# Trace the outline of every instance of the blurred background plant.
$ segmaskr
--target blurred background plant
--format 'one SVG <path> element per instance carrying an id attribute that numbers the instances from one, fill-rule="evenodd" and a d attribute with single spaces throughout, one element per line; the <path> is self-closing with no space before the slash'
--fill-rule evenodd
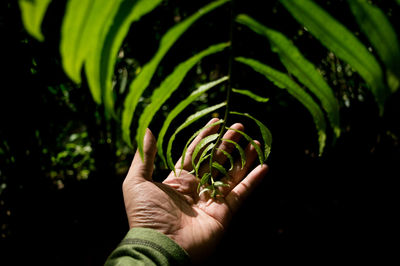
<path id="1" fill-rule="evenodd" d="M 44 264 L 67 265 L 72 264 L 95 265 L 102 264 L 109 253 L 118 243 L 127 230 L 120 186 L 129 166 L 134 150 L 123 141 L 120 120 L 110 119 L 103 105 L 96 104 L 84 74 L 80 84 L 71 81 L 63 70 L 62 56 L 59 50 L 63 17 L 67 1 L 53 1 L 48 7 L 41 29 L 42 35 L 34 35 L 45 42 L 39 42 L 28 34 L 22 22 L 18 1 L 5 0 L 0 5 L 0 30 L 5 46 L 0 52 L 4 67 L 0 97 L 1 124 L 0 129 L 0 212 L 1 248 L 4 262 L 22 249 L 30 255 L 19 259 L 29 261 L 39 258 Z M 265 257 L 256 255 L 271 250 L 271 260 L 287 260 L 281 255 L 298 251 L 306 262 L 313 257 L 318 245 L 312 244 L 297 248 L 305 237 L 314 242 L 335 245 L 347 238 L 360 243 L 370 237 L 381 237 L 377 230 L 364 234 L 369 225 L 361 222 L 369 217 L 379 215 L 386 217 L 385 207 L 379 201 L 331 200 L 319 200 L 319 195 L 375 195 L 383 192 L 388 196 L 399 171 L 397 166 L 400 161 L 399 141 L 400 129 L 398 119 L 400 112 L 398 91 L 387 99 L 383 116 L 379 116 L 379 108 L 367 84 L 352 66 L 317 41 L 308 28 L 298 23 L 279 1 L 249 1 L 236 1 L 236 9 L 285 34 L 313 64 L 332 89 L 339 105 L 341 137 L 336 139 L 329 130 L 324 156 L 318 157 L 320 147 L 314 119 L 298 100 L 246 66 L 237 65 L 234 70 L 235 85 L 271 99 L 266 103 L 254 103 L 238 95 L 232 97 L 233 105 L 266 121 L 274 136 L 273 151 L 268 163 L 271 167 L 269 177 L 245 206 L 220 250 L 226 252 L 255 254 L 254 263 Z M 140 73 L 159 48 L 158 44 L 164 33 L 211 1 L 196 1 L 168 0 L 135 23 L 129 30 L 117 54 L 115 68 L 110 77 L 115 98 L 115 114 L 119 117 L 132 80 Z M 150 103 L 152 92 L 180 62 L 212 44 L 229 40 L 230 6 L 226 5 L 196 23 L 171 48 L 159 65 L 147 90 L 139 98 L 131 127 L 133 135 L 141 114 Z M 187 92 L 227 74 L 229 57 L 226 52 L 205 59 L 196 64 L 194 70 L 189 72 L 181 85 L 186 93 L 179 92 L 165 102 L 149 126 L 157 133 L 171 109 L 187 97 Z M 283 72 L 287 72 L 278 55 L 270 47 L 268 39 L 237 24 L 235 54 L 258 59 Z M 380 65 L 384 64 L 360 27 L 346 1 L 321 1 L 315 1 L 341 22 L 363 42 L 378 60 Z M 187 110 L 190 114 L 224 100 L 226 86 L 222 86 L 198 98 Z M 371 1 L 384 12 L 398 35 L 400 8 L 394 1 Z M 265 245 L 238 247 L 234 243 L 249 240 L 249 234 L 269 239 Z M 160 181 L 167 173 L 158 157 L 156 164 L 155 179 Z M 250 221 L 245 217 L 253 217 L 254 212 L 260 212 L 269 218 Z M 40 246 L 22 247 L 27 239 L 42 242 Z M 258 132 L 255 126 L 239 119 L 246 124 L 246 132 Z M 183 147 L 188 137 L 176 140 L 176 147 Z M 227 262 L 227 257 L 216 255 L 213 262 Z M 175 129 L 183 122 L 183 118 L 170 124 Z M 291 195 L 295 199 L 282 201 L 279 197 Z M 246 256 L 239 258 L 235 257 L 234 262 L 247 261 Z M 331 255 L 336 254 L 336 248 L 322 254 Z M 305 195 L 313 196 L 312 200 L 301 199 Z M 351 249 L 351 244 L 344 244 L 344 250 Z"/>

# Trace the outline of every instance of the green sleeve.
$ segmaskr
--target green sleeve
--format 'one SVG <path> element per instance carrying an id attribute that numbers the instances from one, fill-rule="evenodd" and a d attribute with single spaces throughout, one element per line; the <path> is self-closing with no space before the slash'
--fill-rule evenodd
<path id="1" fill-rule="evenodd" d="M 155 230 L 146 228 L 132 228 L 116 249 L 110 255 L 105 264 L 106 266 L 123 265 L 181 265 L 186 265 L 190 264 L 190 260 L 188 254 L 176 243 L 171 239 L 163 234 Z"/>

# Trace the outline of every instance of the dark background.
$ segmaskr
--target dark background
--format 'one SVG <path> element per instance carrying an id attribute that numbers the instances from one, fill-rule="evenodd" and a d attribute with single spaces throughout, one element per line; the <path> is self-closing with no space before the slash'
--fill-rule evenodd
<path id="1" fill-rule="evenodd" d="M 380 118 L 373 98 L 360 77 L 355 72 L 349 77 L 336 70 L 339 65 L 345 70 L 346 64 L 333 56 L 298 24 L 277 1 L 267 1 L 261 6 L 260 1 L 249 0 L 236 2 L 237 13 L 246 13 L 290 37 L 308 59 L 325 72 L 325 77 L 340 102 L 343 135 L 335 141 L 329 132 L 326 150 L 321 158 L 317 156 L 318 146 L 316 132 L 312 119 L 304 107 L 284 91 L 275 87 L 261 76 L 240 65 L 234 65 L 232 76 L 234 85 L 242 89 L 249 89 L 272 100 L 266 104 L 255 104 L 242 98 L 233 98 L 233 105 L 236 109 L 249 112 L 267 124 L 273 135 L 273 147 L 269 160 L 270 172 L 265 180 L 249 199 L 235 218 L 214 255 L 207 260 L 207 264 L 283 264 L 287 262 L 328 264 L 354 263 L 389 260 L 395 253 L 397 246 L 390 241 L 397 235 L 396 219 L 397 205 L 395 200 L 400 159 L 399 138 L 400 94 L 396 92 L 387 103 L 384 116 Z M 85 83 L 77 87 L 63 73 L 58 50 L 60 29 L 65 1 L 54 1 L 44 21 L 43 31 L 47 41 L 39 43 L 24 32 L 16 0 L 1 1 L 0 12 L 1 60 L 0 119 L 0 265 L 17 265 L 29 262 L 44 265 L 101 265 L 123 237 L 128 229 L 122 198 L 121 185 L 134 152 L 122 142 L 118 121 L 106 121 L 102 107 L 96 106 Z M 119 59 L 116 69 L 118 114 L 127 91 L 123 89 L 124 78 L 132 79 L 136 69 L 150 59 L 156 50 L 161 35 L 177 21 L 192 13 L 208 1 L 164 1 L 165 3 L 133 26 L 123 46 L 124 57 Z M 152 83 L 153 88 L 181 61 L 211 44 L 229 40 L 230 9 L 226 6 L 206 16 L 191 28 L 174 46 L 163 61 Z M 234 54 L 253 57 L 284 71 L 277 55 L 270 52 L 268 41 L 237 25 L 234 34 Z M 191 71 L 178 92 L 166 104 L 167 109 L 189 94 L 186 89 L 227 74 L 228 54 L 222 54 L 205 59 L 195 71 Z M 358 27 L 344 1 L 317 1 L 350 29 L 359 33 Z M 400 8 L 392 1 L 373 1 L 387 13 L 395 29 L 400 29 L 393 19 L 400 15 Z M 197 103 L 191 111 L 224 100 L 224 92 L 216 90 L 206 101 Z M 150 127 L 155 133 L 166 113 L 159 113 Z M 159 166 L 154 174 L 159 181 L 168 172 Z M 247 131 L 256 136 L 258 132 L 244 121 Z M 90 151 L 78 153 L 77 149 L 90 145 Z M 360 34 L 358 38 L 368 45 L 367 39 Z M 138 111 L 146 104 L 146 98 Z"/>

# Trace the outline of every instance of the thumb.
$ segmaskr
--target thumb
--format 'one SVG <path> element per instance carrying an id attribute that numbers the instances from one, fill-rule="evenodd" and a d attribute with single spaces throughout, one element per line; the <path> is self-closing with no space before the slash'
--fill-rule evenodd
<path id="1" fill-rule="evenodd" d="M 142 159 L 138 150 L 137 150 L 133 160 L 126 179 L 130 179 L 138 181 L 152 181 L 152 175 L 154 166 L 153 166 L 156 153 L 156 141 L 153 135 L 149 129 L 147 129 L 144 139 L 143 148 L 143 157 Z"/>
<path id="2" fill-rule="evenodd" d="M 236 211 L 240 206 L 243 202 L 246 197 L 251 193 L 264 177 L 268 170 L 268 166 L 265 164 L 258 166 L 249 173 L 246 178 L 241 181 L 236 187 L 232 189 L 225 199 L 226 199 L 227 203 L 232 211 Z"/>

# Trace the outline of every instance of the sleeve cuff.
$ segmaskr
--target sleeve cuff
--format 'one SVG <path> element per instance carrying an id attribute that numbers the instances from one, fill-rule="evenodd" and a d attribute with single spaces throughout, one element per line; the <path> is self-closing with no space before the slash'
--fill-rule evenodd
<path id="1" fill-rule="evenodd" d="M 186 251 L 170 238 L 163 234 L 155 230 L 146 228 L 132 228 L 113 253 L 109 256 L 108 262 L 117 260 L 119 258 L 122 260 L 130 260 L 132 257 L 140 260 L 150 261 L 157 265 L 186 265 L 190 264 L 189 256 Z"/>

